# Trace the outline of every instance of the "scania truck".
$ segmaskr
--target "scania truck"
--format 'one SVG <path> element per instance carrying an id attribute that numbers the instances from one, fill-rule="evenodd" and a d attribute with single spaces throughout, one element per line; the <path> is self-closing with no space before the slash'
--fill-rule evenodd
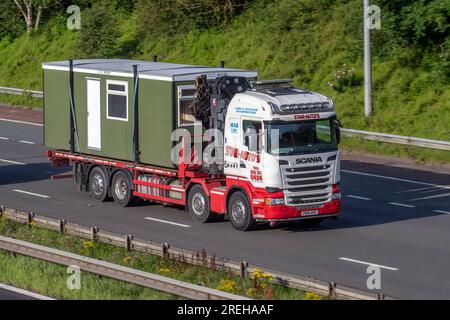
<path id="1" fill-rule="evenodd" d="M 219 217 L 229 220 L 236 229 L 246 231 L 261 223 L 276 224 L 297 221 L 313 226 L 328 218 L 338 219 L 341 208 L 340 173 L 340 128 L 332 99 L 318 93 L 294 87 L 289 80 L 258 81 L 256 72 L 234 69 L 201 67 L 150 62 L 119 60 L 79 60 L 44 64 L 45 137 L 48 157 L 55 166 L 72 165 L 74 180 L 79 190 L 90 192 L 95 199 L 104 201 L 111 196 L 119 206 L 128 207 L 138 198 L 160 203 L 183 205 L 195 221 L 205 223 Z M 118 151 L 124 134 L 130 143 L 123 153 Z M 66 140 L 55 141 L 54 133 L 68 132 Z M 170 157 L 171 163 L 162 161 Z M 110 145 L 106 139 L 114 139 Z"/>

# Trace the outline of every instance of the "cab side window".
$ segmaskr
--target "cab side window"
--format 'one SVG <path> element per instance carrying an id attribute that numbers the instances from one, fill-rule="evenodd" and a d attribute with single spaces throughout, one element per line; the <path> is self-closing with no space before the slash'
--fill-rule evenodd
<path id="1" fill-rule="evenodd" d="M 243 136 L 244 145 L 247 146 L 250 152 L 255 152 L 260 153 L 262 145 L 262 122 L 258 121 L 250 120 L 243 120 L 243 132 L 244 138 Z"/>

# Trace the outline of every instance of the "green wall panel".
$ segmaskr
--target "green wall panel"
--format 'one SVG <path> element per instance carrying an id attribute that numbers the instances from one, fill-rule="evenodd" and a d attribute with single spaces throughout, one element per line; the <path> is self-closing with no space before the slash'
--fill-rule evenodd
<path id="1" fill-rule="evenodd" d="M 70 131 L 69 108 L 69 73 L 60 71 L 48 70 L 44 70 L 44 86 L 45 90 L 44 101 L 44 119 L 45 127 L 44 132 L 45 146 L 48 148 L 55 149 L 68 150 L 69 148 Z"/>
<path id="2" fill-rule="evenodd" d="M 140 79 L 139 94 L 139 117 L 140 119 L 139 126 L 141 161 L 145 163 L 166 167 L 175 167 L 171 160 L 171 152 L 172 148 L 171 135 L 174 128 L 174 101 L 173 82 L 142 79 Z"/>

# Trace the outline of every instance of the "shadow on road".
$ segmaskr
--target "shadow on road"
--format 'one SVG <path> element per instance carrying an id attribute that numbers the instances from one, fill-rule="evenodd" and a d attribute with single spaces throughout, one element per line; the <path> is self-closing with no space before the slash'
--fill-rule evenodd
<path id="1" fill-rule="evenodd" d="M 52 175 L 56 175 L 70 172 L 70 167 L 52 168 L 49 162 L 43 163 L 38 163 L 22 165 L 4 165 L 0 166 L 0 186 L 18 184 L 49 179 Z"/>

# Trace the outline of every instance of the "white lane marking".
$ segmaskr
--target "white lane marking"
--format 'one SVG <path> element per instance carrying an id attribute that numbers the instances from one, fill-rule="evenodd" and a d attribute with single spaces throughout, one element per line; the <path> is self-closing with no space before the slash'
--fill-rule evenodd
<path id="1" fill-rule="evenodd" d="M 30 122 L 14 120 L 2 118 L 0 118 L 0 121 L 10 122 L 22 124 L 37 126 L 43 127 L 43 124 L 34 123 Z"/>
<path id="2" fill-rule="evenodd" d="M 26 191 L 16 189 L 12 191 L 14 191 L 14 192 L 30 195 L 34 196 L 48 199 L 49 197 L 50 199 L 50 196 L 34 193 Z"/>
<path id="3" fill-rule="evenodd" d="M 20 165 L 25 165 L 27 164 L 15 161 L 8 160 L 4 159 L 0 159 L 0 162 L 3 162 L 11 164 Z"/>
<path id="4" fill-rule="evenodd" d="M 147 217 L 144 219 L 153 221 L 157 222 L 164 223 L 177 226 L 186 228 L 190 228 L 191 226 L 189 225 L 181 224 L 169 221 L 163 220 Z"/>
<path id="5" fill-rule="evenodd" d="M 372 174 L 360 172 L 345 170 L 341 170 L 342 172 L 360 175 L 373 177 L 386 179 L 398 181 L 406 182 L 414 184 L 436 187 L 450 190 L 450 186 L 445 186 L 428 183 L 415 181 L 411 180 L 398 178 L 386 176 Z"/>
<path id="6" fill-rule="evenodd" d="M 352 195 L 346 195 L 346 197 L 351 198 L 362 200 L 364 200 L 369 201 L 373 199 L 369 198 L 360 196 Z"/>
<path id="7" fill-rule="evenodd" d="M 447 214 L 450 215 L 450 212 L 445 211 L 441 210 L 434 210 L 435 213 Z"/>
<path id="8" fill-rule="evenodd" d="M 20 143 L 33 145 L 37 143 L 29 141 L 23 140 L 19 140 L 18 142 Z"/>
<path id="9" fill-rule="evenodd" d="M 394 202 L 390 202 L 389 204 L 391 205 L 410 208 L 415 208 L 416 206 L 406 204 Z"/>
<path id="10" fill-rule="evenodd" d="M 380 268 L 389 270 L 394 271 L 398 271 L 399 269 L 397 268 L 385 266 L 373 263 L 363 261 L 349 258 L 341 257 L 340 256 L 339 260 L 361 264 L 365 265 L 378 267 Z"/>
<path id="11" fill-rule="evenodd" d="M 10 138 L 4 137 L 0 137 L 0 140 L 10 140 Z"/>
<path id="12" fill-rule="evenodd" d="M 5 284 L 1 284 L 0 282 L 0 289 L 3 289 L 8 291 L 13 292 L 26 296 L 40 300 L 56 300 L 56 299 L 45 296 L 26 290 L 17 288 Z"/>
<path id="13" fill-rule="evenodd" d="M 443 193 L 445 194 L 440 194 L 424 197 L 420 198 L 416 198 L 409 201 L 427 200 L 439 198 L 445 197 L 449 197 L 450 195 L 450 193 Z"/>

